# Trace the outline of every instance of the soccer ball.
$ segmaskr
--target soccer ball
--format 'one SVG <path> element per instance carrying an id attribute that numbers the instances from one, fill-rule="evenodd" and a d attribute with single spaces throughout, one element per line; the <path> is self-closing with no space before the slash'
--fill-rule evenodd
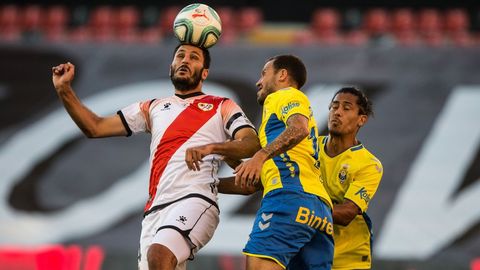
<path id="1" fill-rule="evenodd" d="M 173 29 L 175 35 L 182 44 L 190 44 L 205 48 L 211 47 L 217 43 L 220 37 L 222 29 L 221 26 L 221 21 L 219 16 L 215 10 L 207 5 L 196 3 L 195 4 L 191 4 L 183 8 L 177 15 L 174 21 Z"/>

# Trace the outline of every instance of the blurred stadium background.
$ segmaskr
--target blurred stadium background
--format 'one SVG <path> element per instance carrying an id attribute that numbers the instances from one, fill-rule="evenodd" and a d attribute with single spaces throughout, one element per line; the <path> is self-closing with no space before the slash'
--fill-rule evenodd
<path id="1" fill-rule="evenodd" d="M 374 224 L 374 269 L 411 270 L 429 269 L 480 270 L 480 3 L 471 1 L 202 1 L 219 11 L 223 24 L 223 33 L 219 44 L 210 49 L 213 60 L 206 91 L 234 98 L 257 125 L 262 114 L 255 100 L 255 83 L 266 58 L 281 53 L 293 53 L 305 60 L 310 76 L 304 90 L 312 101 L 317 121 L 324 134 L 328 103 L 334 91 L 343 85 L 356 85 L 364 89 L 374 101 L 375 116 L 359 135 L 364 144 L 382 160 L 385 169 L 384 178 L 368 212 Z M 51 67 L 66 61 L 72 61 L 78 69 L 74 86 L 79 96 L 98 114 L 111 114 L 134 101 L 172 94 L 168 71 L 175 42 L 171 29 L 174 16 L 188 1 L 103 1 L 70 3 L 57 1 L 1 1 L 0 13 L 0 270 L 23 269 L 135 269 L 142 211 L 147 192 L 149 136 L 88 140 L 82 136 L 57 99 L 51 81 Z M 214 239 L 189 265 L 189 269 L 236 270 L 243 269 L 244 260 L 240 252 L 247 239 L 260 198 L 259 194 L 252 196 L 220 196 L 221 222 Z M 221 175 L 231 175 L 231 169 L 222 168 Z"/>

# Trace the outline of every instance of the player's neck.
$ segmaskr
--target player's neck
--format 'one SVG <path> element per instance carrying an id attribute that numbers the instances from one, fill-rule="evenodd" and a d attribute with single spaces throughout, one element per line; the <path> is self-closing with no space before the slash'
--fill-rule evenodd
<path id="1" fill-rule="evenodd" d="M 179 97 L 189 97 L 203 94 L 200 87 L 199 89 L 197 86 L 197 88 L 189 90 L 175 90 L 175 95 Z"/>
<path id="2" fill-rule="evenodd" d="M 329 134 L 329 136 L 328 140 L 326 144 L 326 148 L 325 150 L 328 155 L 332 157 L 336 156 L 342 153 L 352 147 L 359 144 L 359 143 L 355 136 L 340 136 Z"/>

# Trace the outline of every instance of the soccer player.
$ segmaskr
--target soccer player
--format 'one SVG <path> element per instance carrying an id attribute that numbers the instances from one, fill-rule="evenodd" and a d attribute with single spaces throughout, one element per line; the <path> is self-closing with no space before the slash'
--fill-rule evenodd
<path id="1" fill-rule="evenodd" d="M 366 212 L 369 204 L 379 185 L 383 172 L 382 165 L 379 160 L 364 147 L 356 137 L 360 128 L 365 125 L 372 112 L 372 105 L 363 92 L 353 87 L 346 87 L 339 90 L 334 96 L 329 106 L 328 129 L 328 136 L 319 137 L 320 145 L 320 167 L 324 185 L 334 204 L 333 211 L 335 249 L 332 269 L 338 270 L 357 269 L 371 269 L 371 262 L 372 224 Z"/>
<path id="2" fill-rule="evenodd" d="M 105 117 L 98 116 L 82 104 L 71 87 L 75 68 L 73 64 L 67 63 L 53 67 L 52 74 L 53 83 L 60 98 L 69 114 L 86 136 L 91 137 L 128 136 L 141 132 L 151 133 L 150 162 L 149 197 L 144 209 L 144 215 L 140 240 L 139 269 L 145 270 L 170 269 L 185 269 L 187 259 L 193 259 L 196 252 L 211 239 L 219 221 L 219 210 L 217 204 L 217 169 L 222 156 L 239 159 L 251 156 L 261 147 L 254 127 L 236 103 L 226 98 L 208 95 L 202 92 L 202 86 L 209 73 L 210 57 L 208 50 L 189 45 L 180 45 L 175 48 L 169 75 L 175 89 L 173 96 L 134 103 L 120 110 L 116 115 Z M 201 155 L 204 162 L 192 162 L 192 155 Z M 199 145 L 204 146 L 199 150 L 194 148 Z"/>
<path id="3" fill-rule="evenodd" d="M 306 68 L 300 59 L 291 55 L 279 55 L 268 60 L 264 66 L 258 83 L 257 101 L 263 106 L 263 117 L 259 132 L 262 149 L 256 152 L 251 159 L 240 164 L 235 170 L 235 182 L 241 192 L 258 186 L 260 180 L 263 191 L 263 197 L 260 208 L 257 213 L 249 239 L 243 251 L 247 258 L 247 270 L 257 269 L 272 270 L 289 268 L 301 270 L 312 269 L 330 269 L 333 257 L 333 236 L 332 203 L 320 179 L 320 170 L 318 162 L 318 150 L 317 129 L 308 98 L 299 90 L 306 82 Z M 220 184 L 220 193 L 241 193 L 226 182 Z"/>

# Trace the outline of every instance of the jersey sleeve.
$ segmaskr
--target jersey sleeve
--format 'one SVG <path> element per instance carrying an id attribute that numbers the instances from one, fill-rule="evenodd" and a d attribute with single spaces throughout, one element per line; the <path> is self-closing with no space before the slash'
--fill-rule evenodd
<path id="1" fill-rule="evenodd" d="M 154 100 L 147 101 L 134 103 L 128 106 L 117 112 L 120 116 L 129 136 L 132 134 L 136 134 L 142 132 L 150 132 L 150 126 L 151 128 L 150 119 L 150 107 Z"/>
<path id="2" fill-rule="evenodd" d="M 362 212 L 366 212 L 368 205 L 370 201 L 373 197 L 377 190 L 383 174 L 383 168 L 380 162 L 376 159 L 372 159 L 372 162 L 368 164 L 364 167 L 359 170 L 356 174 L 353 181 L 346 192 L 344 198 L 348 199 L 354 202 L 360 208 Z"/>
<path id="3" fill-rule="evenodd" d="M 308 118 L 310 118 L 311 111 L 310 108 L 310 104 L 308 99 L 305 95 L 298 93 L 287 92 L 286 94 L 280 96 L 277 100 L 276 108 L 276 112 L 279 117 L 285 124 L 289 117 L 295 114 L 299 114 L 303 115 Z"/>
<path id="4" fill-rule="evenodd" d="M 224 129 L 227 134 L 232 138 L 234 138 L 236 132 L 243 128 L 251 128 L 256 131 L 255 127 L 247 117 L 239 106 L 233 101 L 229 99 L 225 99 L 221 106 L 221 113 L 224 125 Z"/>

